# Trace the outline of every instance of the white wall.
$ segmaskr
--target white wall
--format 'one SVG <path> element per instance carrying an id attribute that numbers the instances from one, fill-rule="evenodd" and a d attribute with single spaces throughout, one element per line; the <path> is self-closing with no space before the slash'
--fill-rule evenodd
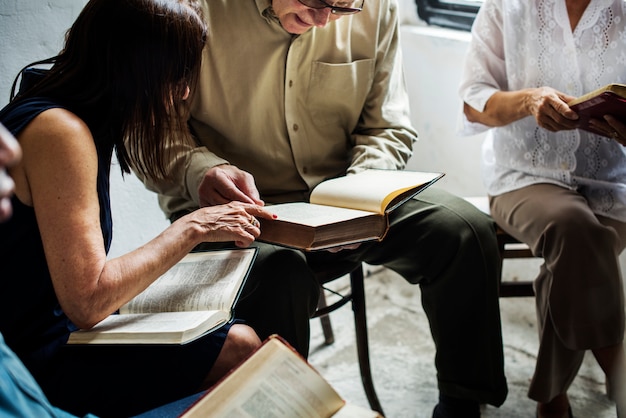
<path id="1" fill-rule="evenodd" d="M 462 65 L 470 36 L 468 32 L 439 28 L 414 25 L 404 25 L 401 33 L 406 75 L 413 121 L 419 133 L 419 139 L 414 149 L 414 154 L 408 165 L 411 169 L 434 171 L 441 171 L 446 173 L 439 186 L 462 196 L 485 195 L 485 189 L 480 179 L 480 149 L 482 137 L 460 137 L 455 134 L 460 116 L 461 104 L 457 91 L 462 69 Z"/>
<path id="2" fill-rule="evenodd" d="M 0 5 L 0 65 L 0 105 L 6 104 L 9 99 L 10 87 L 15 74 L 25 65 L 33 61 L 52 56 L 61 48 L 65 30 L 69 27 L 84 5 L 87 0 L 56 0 L 54 5 L 47 1 L 37 0 L 1 0 Z"/>
<path id="3" fill-rule="evenodd" d="M 414 148 L 414 154 L 408 164 L 409 169 L 446 172 L 446 176 L 437 185 L 461 196 L 485 195 L 485 189 L 480 179 L 480 148 L 483 136 L 469 137 L 458 137 L 455 133 L 460 116 L 461 104 L 457 91 L 464 59 L 470 38 L 469 32 L 429 26 L 419 20 L 414 0 L 400 0 L 400 7 L 402 11 L 401 36 L 406 80 L 409 94 L 413 125 L 417 128 L 420 138 Z"/>

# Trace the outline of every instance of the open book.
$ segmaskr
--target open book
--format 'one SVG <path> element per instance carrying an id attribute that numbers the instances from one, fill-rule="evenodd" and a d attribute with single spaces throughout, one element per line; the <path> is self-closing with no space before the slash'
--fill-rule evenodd
<path id="1" fill-rule="evenodd" d="M 389 227 L 388 214 L 396 208 L 441 178 L 445 174 L 402 170 L 389 170 L 369 169 L 355 174 L 326 180 L 313 189 L 309 203 L 300 202 L 272 205 L 267 208 L 278 216 L 274 221 L 259 219 L 261 226 L 261 234 L 258 240 L 310 251 L 374 240 L 383 240 Z"/>
<path id="2" fill-rule="evenodd" d="M 341 418 L 383 418 L 379 413 L 350 403 L 346 403 L 327 381 L 299 354 L 279 336 L 274 335 L 266 339 L 260 348 L 223 378 L 183 413 L 182 418 L 232 417 L 247 418 L 263 417 L 288 418 L 298 417 L 303 418 L 326 418 L 330 417 Z"/>
<path id="3" fill-rule="evenodd" d="M 256 255 L 257 248 L 222 250 L 190 253 L 142 292 L 119 309 L 119 314 L 111 315 L 88 330 L 79 330 L 71 333 L 68 344 L 182 344 L 193 340 L 222 326 L 232 319 L 233 307 L 237 300 Z"/>
<path id="4" fill-rule="evenodd" d="M 603 115 L 611 115 L 626 124 L 626 85 L 622 84 L 614 83 L 605 86 L 572 100 L 568 104 L 579 116 L 580 128 L 604 136 L 609 136 L 608 133 L 597 129 L 589 124 L 589 119 L 596 119 L 603 120 Z"/>

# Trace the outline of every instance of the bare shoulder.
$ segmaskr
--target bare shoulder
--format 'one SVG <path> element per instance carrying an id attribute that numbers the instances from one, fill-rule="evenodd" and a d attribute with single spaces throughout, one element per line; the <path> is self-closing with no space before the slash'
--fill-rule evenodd
<path id="1" fill-rule="evenodd" d="M 35 155 L 37 153 L 44 153 L 51 157 L 57 156 L 67 158 L 73 154 L 83 154 L 82 158 L 89 158 L 89 154 L 95 153 L 95 147 L 90 129 L 84 121 L 74 113 L 66 109 L 60 108 L 52 108 L 43 112 L 33 119 L 18 136 L 25 154 Z"/>
<path id="2" fill-rule="evenodd" d="M 33 119 L 18 135 L 18 140 L 22 148 L 23 156 L 22 161 L 15 168 L 12 173 L 16 183 L 16 194 L 25 204 L 31 204 L 35 195 L 41 196 L 48 191 L 50 185 L 58 184 L 71 185 L 81 178 L 89 180 L 95 178 L 97 171 L 97 153 L 91 132 L 85 122 L 75 114 L 65 109 L 59 108 L 53 108 L 43 112 Z"/>
<path id="3" fill-rule="evenodd" d="M 91 133 L 86 123 L 74 113 L 64 108 L 53 108 L 44 111 L 32 120 L 30 124 L 25 128 L 23 132 L 25 136 L 34 135 L 48 137 L 52 136 L 57 137 L 69 137 L 82 136 L 86 135 L 91 136 Z"/>

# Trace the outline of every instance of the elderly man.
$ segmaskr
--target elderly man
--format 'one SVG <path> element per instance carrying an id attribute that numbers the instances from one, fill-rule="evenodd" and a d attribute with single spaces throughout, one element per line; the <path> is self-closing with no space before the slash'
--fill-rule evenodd
<path id="1" fill-rule="evenodd" d="M 326 2 L 321 0 L 203 0 L 203 7 L 210 30 L 199 85 L 194 91 L 190 122 L 198 142 L 172 150 L 171 175 L 161 182 L 146 182 L 147 187 L 159 193 L 161 208 L 173 220 L 194 208 L 234 201 L 257 203 L 306 201 L 312 188 L 325 179 L 355 173 L 365 168 L 404 169 L 417 135 L 410 122 L 408 99 L 404 83 L 398 25 L 398 7 L 395 0 Z M 390 232 L 382 242 L 305 254 L 295 250 L 259 243 L 258 261 L 250 276 L 250 285 L 259 288 L 280 284 L 276 277 L 284 274 L 283 280 L 314 280 L 312 267 L 342 260 L 382 265 L 397 272 L 412 284 L 419 284 L 437 349 L 436 362 L 440 398 L 433 415 L 437 417 L 479 417 L 479 403 L 502 405 L 508 392 L 503 371 L 503 356 L 497 287 L 500 271 L 494 227 L 490 219 L 459 198 L 432 187 L 392 212 Z M 299 343 L 298 349 L 305 354 L 308 349 L 308 317 L 290 300 L 242 298 L 237 315 L 246 319 L 258 330 L 268 309 L 281 313 L 289 325 L 284 327 Z"/>

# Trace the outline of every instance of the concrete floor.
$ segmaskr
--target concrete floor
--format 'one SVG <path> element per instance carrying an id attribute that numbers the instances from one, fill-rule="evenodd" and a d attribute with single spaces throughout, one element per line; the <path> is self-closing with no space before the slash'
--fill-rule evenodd
<path id="1" fill-rule="evenodd" d="M 427 320 L 421 307 L 419 287 L 410 285 L 392 271 L 378 269 L 369 274 L 365 281 L 370 345 L 370 354 L 375 387 L 387 418 L 430 418 L 438 395 L 433 362 L 434 349 Z M 506 373 L 509 386 L 509 395 L 504 405 L 499 408 L 488 406 L 483 410 L 482 417 L 530 418 L 535 416 L 535 403 L 527 398 L 526 393 L 534 368 L 535 356 L 538 347 L 533 298 L 501 298 L 501 306 Z M 352 310 L 346 305 L 331 314 L 336 341 L 331 345 L 325 347 L 319 320 L 312 320 L 312 333 L 310 362 L 335 388 L 349 402 L 369 407 L 361 384 L 356 355 Z M 604 389 L 604 375 L 589 353 L 569 392 L 570 400 L 575 418 L 615 418 L 615 405 L 606 397 Z M 347 286 L 347 278 L 336 281 L 338 287 Z"/>

